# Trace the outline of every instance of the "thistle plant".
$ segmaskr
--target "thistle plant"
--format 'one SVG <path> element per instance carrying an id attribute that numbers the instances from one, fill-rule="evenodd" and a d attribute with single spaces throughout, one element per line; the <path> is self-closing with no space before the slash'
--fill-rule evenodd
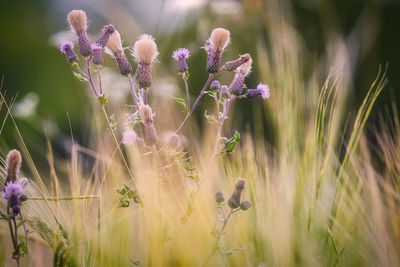
<path id="1" fill-rule="evenodd" d="M 241 202 L 241 194 L 245 187 L 246 180 L 242 178 L 238 178 L 235 184 L 234 190 L 230 198 L 225 203 L 225 198 L 223 193 L 220 191 L 215 192 L 215 199 L 219 213 L 217 216 L 217 220 L 214 231 L 212 233 L 215 238 L 215 243 L 212 249 L 203 266 L 207 265 L 207 264 L 216 253 L 226 254 L 227 251 L 223 250 L 220 244 L 221 239 L 225 232 L 225 229 L 232 215 L 241 210 L 246 211 L 251 207 L 251 201 L 247 200 Z M 225 212 L 226 204 L 229 207 L 230 211 Z M 228 252 L 228 254 L 232 254 L 234 252 L 239 249 Z"/>
<path id="2" fill-rule="evenodd" d="M 27 196 L 23 193 L 29 181 L 25 178 L 18 179 L 20 166 L 22 162 L 22 158 L 20 152 L 14 149 L 9 152 L 6 159 L 6 170 L 7 174 L 3 189 L 2 198 L 7 201 L 6 214 L 2 213 L 0 218 L 7 221 L 14 250 L 12 257 L 16 262 L 17 266 L 19 266 L 21 257 L 28 253 L 27 246 L 27 238 L 28 233 L 25 226 L 25 221 L 22 213 L 21 206 L 27 199 Z M 21 226 L 24 230 L 25 238 L 24 240 L 19 239 L 18 230 Z"/>

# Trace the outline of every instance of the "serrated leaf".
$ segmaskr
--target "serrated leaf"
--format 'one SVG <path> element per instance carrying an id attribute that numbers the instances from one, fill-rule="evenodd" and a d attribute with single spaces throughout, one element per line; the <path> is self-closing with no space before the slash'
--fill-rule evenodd
<path id="1" fill-rule="evenodd" d="M 175 101 L 184 107 L 187 112 L 189 112 L 189 108 L 185 102 L 182 98 L 175 98 Z"/>
<path id="2" fill-rule="evenodd" d="M 81 75 L 81 74 L 74 71 L 73 72 L 74 77 L 78 79 L 80 81 L 85 82 L 89 80 Z"/>
<path id="3" fill-rule="evenodd" d="M 207 109 L 204 114 L 205 118 L 210 122 L 213 123 L 217 123 L 215 124 L 220 125 L 220 122 L 216 119 L 215 119 L 214 115 L 210 114 L 207 113 Z"/>
<path id="4" fill-rule="evenodd" d="M 240 133 L 236 131 L 234 135 L 231 139 L 231 140 L 227 145 L 225 150 L 221 151 L 221 154 L 228 153 L 226 154 L 232 153 L 235 146 L 240 140 L 241 136 L 240 138 Z"/>

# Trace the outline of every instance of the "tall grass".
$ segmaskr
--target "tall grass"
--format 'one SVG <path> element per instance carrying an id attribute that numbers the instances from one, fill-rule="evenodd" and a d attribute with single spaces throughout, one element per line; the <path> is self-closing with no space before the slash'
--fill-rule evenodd
<path id="1" fill-rule="evenodd" d="M 346 47 L 342 40 L 338 39 L 327 52 L 326 58 L 313 66 L 312 70 L 306 69 L 313 52 L 306 50 L 300 37 L 279 5 L 271 5 L 266 26 L 269 43 L 257 42 L 257 69 L 271 88 L 271 99 L 266 104 L 256 101 L 253 105 L 263 105 L 264 111 L 273 123 L 264 131 L 270 131 L 276 142 L 272 146 L 246 132 L 231 156 L 211 157 L 217 133 L 216 126 L 205 125 L 202 133 L 187 125 L 181 129 L 190 142 L 186 148 L 163 147 L 156 159 L 153 151 L 145 152 L 137 145 L 126 147 L 122 153 L 133 174 L 135 185 L 140 193 L 141 205 L 135 203 L 130 190 L 134 186 L 116 147 L 114 138 L 106 129 L 110 123 L 104 123 L 100 106 L 95 102 L 90 108 L 94 117 L 92 130 L 93 142 L 90 148 L 84 148 L 73 142 L 71 160 L 55 167 L 51 145 L 49 140 L 47 159 L 32 159 L 29 154 L 29 138 L 17 130 L 17 138 L 24 157 L 24 164 L 30 168 L 32 181 L 28 188 L 29 199 L 23 207 L 27 223 L 34 233 L 30 235 L 28 263 L 38 266 L 181 266 L 269 266 L 399 266 L 399 198 L 399 124 L 383 127 L 377 136 L 379 156 L 383 167 L 378 171 L 375 167 L 375 150 L 371 149 L 365 135 L 365 126 L 377 98 L 387 82 L 385 76 L 387 68 L 380 68 L 354 118 L 343 112 L 351 78 Z M 248 211 L 233 214 L 225 228 L 216 254 L 208 260 L 216 240 L 212 233 L 221 226 L 214 195 L 217 190 L 224 192 L 226 198 L 232 193 L 237 177 L 244 177 L 248 182 L 243 196 L 254 204 Z M 177 118 L 178 107 L 169 100 L 155 99 L 156 127 L 160 132 L 177 128 L 184 118 Z M 6 232 L 2 231 L 1 261 L 11 264 L 9 242 Z M 37 171 L 34 162 L 48 160 L 50 173 Z M 107 106 L 122 123 L 125 116 L 118 106 Z M 89 172 L 83 165 L 89 157 L 94 162 Z M 68 175 L 61 177 L 56 172 L 62 167 L 68 169 Z M 229 126 L 230 119 L 224 124 L 224 132 L 232 131 Z M 12 120 L 16 129 L 19 129 L 10 113 L 7 119 Z M 261 128 L 261 122 L 255 119 L 256 129 Z M 2 107 L 9 108 L 3 97 Z"/>

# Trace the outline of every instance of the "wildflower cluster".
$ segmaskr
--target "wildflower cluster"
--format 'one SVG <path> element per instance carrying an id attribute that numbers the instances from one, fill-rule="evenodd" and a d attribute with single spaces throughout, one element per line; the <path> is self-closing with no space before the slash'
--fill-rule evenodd
<path id="1" fill-rule="evenodd" d="M 7 174 L 1 197 L 7 201 L 7 213 L 5 214 L 1 213 L 1 219 L 7 220 L 14 249 L 13 258 L 19 266 L 19 258 L 27 253 L 27 232 L 25 226 L 25 222 L 22 215 L 21 206 L 23 202 L 27 200 L 27 196 L 23 193 L 29 181 L 25 178 L 18 179 L 19 171 L 21 165 L 22 159 L 20 152 L 17 150 L 11 150 L 8 154 L 6 160 L 6 170 Z M 25 236 L 25 241 L 18 240 L 18 228 L 22 226 L 24 228 Z"/>

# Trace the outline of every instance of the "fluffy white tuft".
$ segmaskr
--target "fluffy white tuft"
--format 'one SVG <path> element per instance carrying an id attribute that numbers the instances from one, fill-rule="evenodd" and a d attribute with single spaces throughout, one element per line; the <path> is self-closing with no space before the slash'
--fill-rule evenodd
<path id="1" fill-rule="evenodd" d="M 241 65 L 236 69 L 236 72 L 240 72 L 241 73 L 245 76 L 249 75 L 251 71 L 252 65 L 252 59 L 250 55 L 249 56 L 249 60 Z"/>
<path id="2" fill-rule="evenodd" d="M 224 50 L 229 43 L 230 41 L 230 34 L 229 30 L 222 28 L 217 28 L 212 31 L 211 36 L 210 38 L 213 50 L 221 52 Z"/>
<path id="3" fill-rule="evenodd" d="M 135 43 L 132 53 L 132 55 L 137 63 L 150 64 L 154 63 L 156 59 L 159 54 L 155 40 L 152 36 L 147 34 L 142 34 L 144 35 L 139 36 L 138 40 Z"/>
<path id="4" fill-rule="evenodd" d="M 120 35 L 118 31 L 116 29 L 113 34 L 109 37 L 106 47 L 108 50 L 107 52 L 112 54 L 113 55 L 120 53 L 123 51 L 122 43 Z"/>
<path id="5" fill-rule="evenodd" d="M 72 30 L 76 33 L 77 33 L 88 30 L 87 29 L 87 21 L 86 14 L 84 11 L 80 10 L 71 10 L 73 11 L 69 12 L 67 16 L 69 24 Z"/>

